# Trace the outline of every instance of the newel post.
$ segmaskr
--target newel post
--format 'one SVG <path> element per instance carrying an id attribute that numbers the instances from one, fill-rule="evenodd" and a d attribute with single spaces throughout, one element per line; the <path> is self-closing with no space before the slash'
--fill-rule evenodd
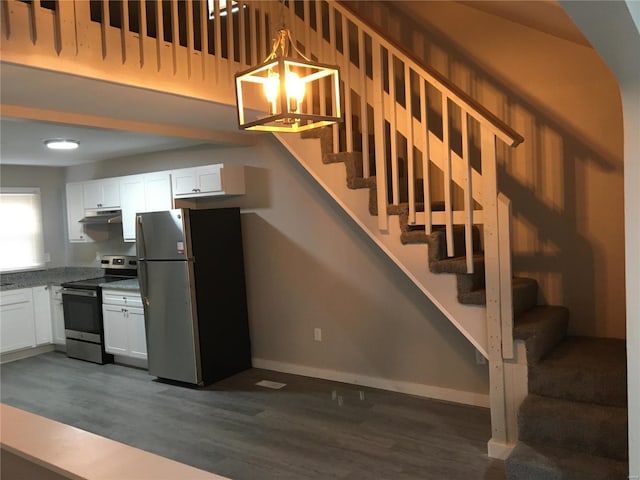
<path id="1" fill-rule="evenodd" d="M 492 437 L 489 443 L 489 456 L 501 458 L 508 454 L 509 448 L 509 440 L 507 432 L 507 415 L 505 397 L 505 387 L 504 368 L 502 355 L 500 273 L 500 256 L 499 245 L 496 137 L 486 126 L 481 125 L 481 152 L 484 229 L 485 276 L 486 286 L 486 307 L 490 393 L 490 402 L 492 433 Z"/>

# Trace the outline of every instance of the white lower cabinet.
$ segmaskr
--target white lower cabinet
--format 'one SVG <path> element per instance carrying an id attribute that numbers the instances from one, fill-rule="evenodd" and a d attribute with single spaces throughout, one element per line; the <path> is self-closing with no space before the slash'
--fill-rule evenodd
<path id="1" fill-rule="evenodd" d="M 32 289 L 35 335 L 35 341 L 36 345 L 43 345 L 52 343 L 52 317 L 50 295 L 50 287 L 46 286 L 39 286 Z"/>
<path id="2" fill-rule="evenodd" d="M 142 302 L 139 293 L 122 290 L 111 290 L 105 289 L 102 296 L 102 300 L 105 346 L 105 350 L 110 353 L 147 361 L 146 337 Z"/>
<path id="3" fill-rule="evenodd" d="M 4 353 L 29 347 L 36 347 L 34 313 L 32 288 L 20 289 L 0 292 L 0 353 Z"/>
<path id="4" fill-rule="evenodd" d="M 103 316 L 105 343 L 105 351 L 109 353 L 116 354 L 127 355 L 129 350 L 128 341 L 127 320 L 124 307 L 120 306 L 103 304 Z"/>
<path id="5" fill-rule="evenodd" d="M 61 293 L 63 288 L 59 286 L 53 286 L 50 290 L 51 313 L 52 335 L 52 340 L 55 345 L 65 345 L 66 343 L 62 297 Z"/>
<path id="6" fill-rule="evenodd" d="M 146 335 L 144 317 L 144 310 L 141 308 L 135 308 L 131 307 L 127 309 L 129 352 L 132 357 L 147 360 L 147 354 Z"/>

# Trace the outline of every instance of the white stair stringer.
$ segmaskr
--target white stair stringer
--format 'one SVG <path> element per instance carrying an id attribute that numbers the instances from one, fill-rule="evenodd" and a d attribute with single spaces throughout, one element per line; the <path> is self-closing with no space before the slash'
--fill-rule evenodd
<path id="1" fill-rule="evenodd" d="M 343 163 L 323 163 L 319 139 L 303 139 L 300 134 L 287 133 L 274 135 L 308 172 L 373 240 L 385 253 L 443 313 L 452 323 L 483 355 L 487 357 L 486 307 L 482 306 L 461 304 L 457 298 L 456 276 L 430 273 L 428 265 L 428 246 L 424 244 L 402 244 L 400 238 L 401 233 L 398 220 L 389 222 L 389 231 L 378 230 L 377 218 L 369 213 L 369 189 L 348 189 L 346 179 L 346 170 Z"/>

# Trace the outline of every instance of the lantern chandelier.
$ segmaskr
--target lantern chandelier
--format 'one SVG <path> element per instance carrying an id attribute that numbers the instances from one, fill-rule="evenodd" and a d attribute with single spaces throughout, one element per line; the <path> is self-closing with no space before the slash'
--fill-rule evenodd
<path id="1" fill-rule="evenodd" d="M 236 91 L 239 127 L 246 130 L 253 130 L 279 132 L 299 132 L 328 125 L 342 121 L 340 98 L 340 83 L 338 66 L 318 63 L 309 59 L 299 51 L 292 39 L 290 30 L 285 27 L 284 22 L 277 32 L 271 52 L 261 64 L 248 70 L 236 73 Z M 290 56 L 291 49 L 297 54 L 297 59 Z M 264 110 L 268 111 L 265 117 Z"/>

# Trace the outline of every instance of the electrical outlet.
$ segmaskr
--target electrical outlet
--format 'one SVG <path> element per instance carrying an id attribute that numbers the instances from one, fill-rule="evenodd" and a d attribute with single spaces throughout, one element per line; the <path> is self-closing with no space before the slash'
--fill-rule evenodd
<path id="1" fill-rule="evenodd" d="M 479 350 L 476 349 L 475 352 L 475 361 L 477 365 L 485 365 L 487 362 L 486 358 L 481 354 Z"/>
<path id="2" fill-rule="evenodd" d="M 44 262 L 47 263 L 51 262 L 51 258 L 50 253 L 46 252 L 48 253 L 44 253 Z"/>
<path id="3" fill-rule="evenodd" d="M 321 328 L 314 328 L 314 340 L 320 342 L 322 341 L 322 332 Z"/>

